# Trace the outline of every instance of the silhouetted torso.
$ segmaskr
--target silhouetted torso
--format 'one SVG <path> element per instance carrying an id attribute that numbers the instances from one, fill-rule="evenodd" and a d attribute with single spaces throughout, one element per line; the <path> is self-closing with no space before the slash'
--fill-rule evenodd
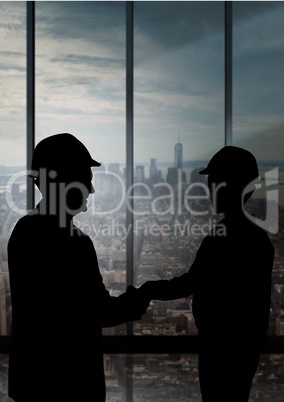
<path id="1" fill-rule="evenodd" d="M 225 219 L 204 239 L 193 267 L 198 278 L 193 293 L 193 310 L 197 326 L 200 333 L 216 334 L 216 327 L 218 335 L 223 331 L 230 336 L 243 336 L 247 339 L 250 335 L 255 336 L 266 336 L 270 307 L 271 275 L 273 263 L 274 251 L 270 241 L 266 233 L 248 220 L 244 218 L 231 222 Z M 222 227 L 226 229 L 224 235 L 216 235 L 219 230 L 222 234 Z"/>
<path id="2" fill-rule="evenodd" d="M 220 222 L 202 242 L 195 259 L 189 271 L 185 274 L 168 281 L 157 281 L 155 288 L 155 298 L 162 300 L 169 300 L 193 295 L 193 313 L 199 334 L 200 349 L 199 356 L 199 366 L 200 384 L 203 397 L 203 401 L 231 401 L 242 402 L 248 400 L 251 382 L 256 370 L 260 351 L 266 336 L 269 321 L 271 290 L 271 279 L 274 255 L 274 250 L 267 233 L 244 217 L 231 220 L 227 218 Z"/>
<path id="3" fill-rule="evenodd" d="M 29 401 L 73 401 L 94 400 L 98 402 L 105 401 L 105 390 L 102 345 L 102 327 L 115 325 L 131 320 L 141 318 L 141 307 L 133 302 L 130 292 L 113 299 L 104 287 L 98 266 L 96 254 L 91 239 L 74 226 L 70 228 L 58 228 L 56 217 L 33 215 L 28 215 L 19 220 L 11 236 L 8 247 L 10 281 L 12 300 L 12 333 L 9 369 L 9 394 L 16 402 Z"/>

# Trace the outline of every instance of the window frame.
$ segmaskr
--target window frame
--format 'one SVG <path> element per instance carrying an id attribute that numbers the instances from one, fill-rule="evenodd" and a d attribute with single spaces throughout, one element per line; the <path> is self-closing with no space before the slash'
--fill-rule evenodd
<path id="1" fill-rule="evenodd" d="M 103 343 L 104 353 L 118 354 L 123 353 L 128 354 L 139 353 L 143 354 L 151 353 L 155 354 L 164 353 L 198 353 L 198 336 L 184 336 L 180 337 L 170 336 L 133 336 L 133 323 L 127 323 L 126 336 L 103 336 Z M 133 156 L 133 139 L 134 133 L 133 126 L 134 118 L 133 114 L 134 70 L 133 56 L 134 52 L 133 30 L 134 26 L 133 15 L 134 1 L 125 1 L 126 21 L 126 138 L 126 186 L 132 188 L 134 183 L 133 172 L 134 161 Z M 35 145 L 35 10 L 36 2 L 27 0 L 26 5 L 27 43 L 26 41 L 27 50 L 26 63 L 27 68 L 26 81 L 26 97 L 27 101 L 26 112 L 26 132 L 27 146 L 26 153 L 28 170 L 30 168 L 33 150 Z M 225 15 L 224 35 L 225 69 L 224 77 L 225 83 L 225 91 L 224 95 L 225 103 L 224 139 L 224 145 L 231 145 L 233 141 L 232 132 L 232 70 L 233 66 L 232 59 L 232 21 L 233 13 L 231 1 L 224 1 Z M 127 237 L 126 252 L 126 286 L 133 285 L 133 268 L 134 264 L 133 247 L 133 232 Z M 263 348 L 263 353 L 268 354 L 276 353 L 280 354 L 284 353 L 284 336 L 268 336 Z M 27 209 L 33 209 L 35 194 L 33 180 L 27 176 Z M 0 336 L 0 353 L 9 354 L 10 335 Z M 133 227 L 133 208 L 128 208 L 126 212 L 126 225 Z M 133 197 L 128 201 L 133 203 Z"/>

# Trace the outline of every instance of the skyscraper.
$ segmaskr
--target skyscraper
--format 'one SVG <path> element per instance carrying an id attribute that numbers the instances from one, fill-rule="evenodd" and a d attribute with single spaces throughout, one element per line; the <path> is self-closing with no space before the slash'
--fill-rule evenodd
<path id="1" fill-rule="evenodd" d="M 168 172 L 166 181 L 173 186 L 178 184 L 180 182 L 186 182 L 186 175 L 184 171 L 183 170 L 183 146 L 181 142 L 180 143 L 180 138 L 178 135 L 178 141 L 175 145 L 174 150 L 174 167 L 168 168 Z"/>
<path id="2" fill-rule="evenodd" d="M 183 147 L 181 141 L 180 143 L 180 139 L 178 136 L 178 143 L 176 143 L 175 148 L 175 168 L 179 169 L 183 169 Z"/>
<path id="3" fill-rule="evenodd" d="M 145 179 L 144 170 L 144 166 L 142 165 L 137 165 L 136 168 L 136 173 L 135 177 L 137 182 L 140 183 L 144 183 Z"/>
<path id="4" fill-rule="evenodd" d="M 155 158 L 151 158 L 150 161 L 150 167 L 149 178 L 150 184 L 155 184 L 157 181 L 158 175 L 157 162 Z"/>

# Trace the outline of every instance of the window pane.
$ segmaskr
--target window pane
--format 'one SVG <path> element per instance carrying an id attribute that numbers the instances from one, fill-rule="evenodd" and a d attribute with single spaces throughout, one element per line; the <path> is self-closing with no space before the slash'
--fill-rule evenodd
<path id="1" fill-rule="evenodd" d="M 126 262 L 125 239 L 116 229 L 118 224 L 125 227 L 125 218 L 123 169 L 125 164 L 125 2 L 38 2 L 36 8 L 36 143 L 47 136 L 63 132 L 68 132 L 74 135 L 85 144 L 94 159 L 102 163 L 102 167 L 93 169 L 96 194 L 89 197 L 88 212 L 77 215 L 74 219 L 75 224 L 91 237 L 96 248 L 100 268 L 106 287 L 116 296 L 125 290 L 126 276 Z M 107 333 L 121 333 L 121 327 L 108 329 Z"/>
<path id="2" fill-rule="evenodd" d="M 200 168 L 206 165 L 211 156 L 224 145 L 224 4 L 220 2 L 171 2 L 163 2 L 163 8 L 160 2 L 136 2 L 134 6 L 134 47 L 135 51 L 134 84 L 134 157 L 135 163 L 136 197 L 134 208 L 136 244 L 135 259 L 135 284 L 140 285 L 148 279 L 169 279 L 188 271 L 202 239 L 214 222 L 206 192 L 207 188 L 204 176 L 199 175 Z M 142 323 L 136 323 L 134 328 L 135 334 L 171 335 L 196 334 L 191 308 L 191 299 L 181 299 L 172 302 L 153 301 L 144 318 Z"/>
<path id="3" fill-rule="evenodd" d="M 0 400 L 3 401 L 1 400 L 5 401 L 5 398 L 7 394 L 8 386 L 8 355 L 4 354 L 3 354 L 1 355 L 0 356 Z"/>
<path id="4" fill-rule="evenodd" d="M 119 354 L 111 355 L 107 354 L 104 358 L 105 373 L 107 392 L 106 402 L 126 402 L 132 398 L 127 399 L 127 395 L 133 394 L 133 400 L 139 402 L 150 401 L 177 402 L 185 400 L 190 400 L 190 402 L 201 402 L 200 395 L 198 373 L 198 358 L 197 354 L 180 354 L 174 355 L 166 354 L 156 355 L 150 354 L 127 355 Z M 274 354 L 272 355 L 261 355 L 257 372 L 256 372 L 251 389 L 249 402 L 261 400 L 267 402 L 280 401 L 284 391 L 284 359 L 283 355 Z M 7 392 L 8 366 L 8 355 L 0 355 L 0 398 L 5 396 Z"/>
<path id="5" fill-rule="evenodd" d="M 284 223 L 284 141 L 283 132 L 284 122 L 283 115 L 284 95 L 283 91 L 284 79 L 283 75 L 284 63 L 283 47 L 284 43 L 284 2 L 234 2 L 233 7 L 233 132 L 234 144 L 249 149 L 257 159 L 263 181 L 260 188 L 256 190 L 252 200 L 250 200 L 247 207 L 250 212 L 255 214 L 268 233 L 275 248 L 275 260 L 272 285 L 272 301 L 269 332 L 270 335 L 284 335 L 283 302 L 284 286 L 283 280 L 284 264 L 284 239 L 283 235 Z"/>
<path id="6" fill-rule="evenodd" d="M 7 244 L 12 230 L 16 222 L 26 211 L 26 95 L 26 33 L 25 29 L 26 7 L 25 2 L 0 2 L 0 43 L 1 61 L 0 65 L 1 71 L 0 85 L 1 99 L 1 109 L 0 120 L 1 124 L 0 137 L 0 158 L 1 162 L 0 169 L 0 335 L 10 335 L 11 319 L 10 286 L 9 285 L 7 255 Z"/>
<path id="7" fill-rule="evenodd" d="M 128 356 L 128 361 L 126 355 L 107 355 L 105 359 L 107 390 L 107 402 L 119 401 L 126 402 L 126 394 L 129 393 L 129 387 L 133 388 L 133 400 L 136 402 L 143 402 L 146 400 L 150 402 L 162 401 L 165 402 L 178 402 L 182 401 L 201 402 L 198 373 L 198 354 L 163 354 L 153 355 L 154 354 L 143 355 L 139 354 Z M 262 401 L 268 402 L 281 401 L 284 389 L 284 359 L 283 355 L 261 355 L 257 372 L 256 372 L 251 389 L 249 402 Z"/>

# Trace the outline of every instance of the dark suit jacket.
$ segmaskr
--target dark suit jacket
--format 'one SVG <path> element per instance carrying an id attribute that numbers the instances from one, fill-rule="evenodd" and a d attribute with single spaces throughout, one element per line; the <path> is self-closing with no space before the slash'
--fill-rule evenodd
<path id="1" fill-rule="evenodd" d="M 162 280 L 153 283 L 153 290 L 154 298 L 161 300 L 170 300 L 185 297 L 192 295 L 192 307 L 196 325 L 200 335 L 208 339 L 213 338 L 220 340 L 221 345 L 225 345 L 226 340 L 231 339 L 244 350 L 246 344 L 249 350 L 259 351 L 267 332 L 269 321 L 271 292 L 272 272 L 274 257 L 274 249 L 267 233 L 244 217 L 234 221 L 223 219 L 203 240 L 192 265 L 188 272 L 180 276 L 167 281 Z"/>
<path id="2" fill-rule="evenodd" d="M 129 287 L 127 291 L 119 297 L 111 297 L 104 285 L 99 270 L 96 253 L 91 239 L 74 226 L 70 229 L 58 227 L 56 218 L 31 213 L 20 219 L 13 230 L 8 246 L 8 257 L 12 304 L 12 330 L 9 369 L 9 394 L 16 402 L 29 401 L 72 401 L 95 400 L 99 402 L 105 401 L 105 387 L 102 346 L 102 327 L 113 326 L 129 321 L 139 319 L 146 309 L 144 301 L 139 298 L 135 289 Z"/>

